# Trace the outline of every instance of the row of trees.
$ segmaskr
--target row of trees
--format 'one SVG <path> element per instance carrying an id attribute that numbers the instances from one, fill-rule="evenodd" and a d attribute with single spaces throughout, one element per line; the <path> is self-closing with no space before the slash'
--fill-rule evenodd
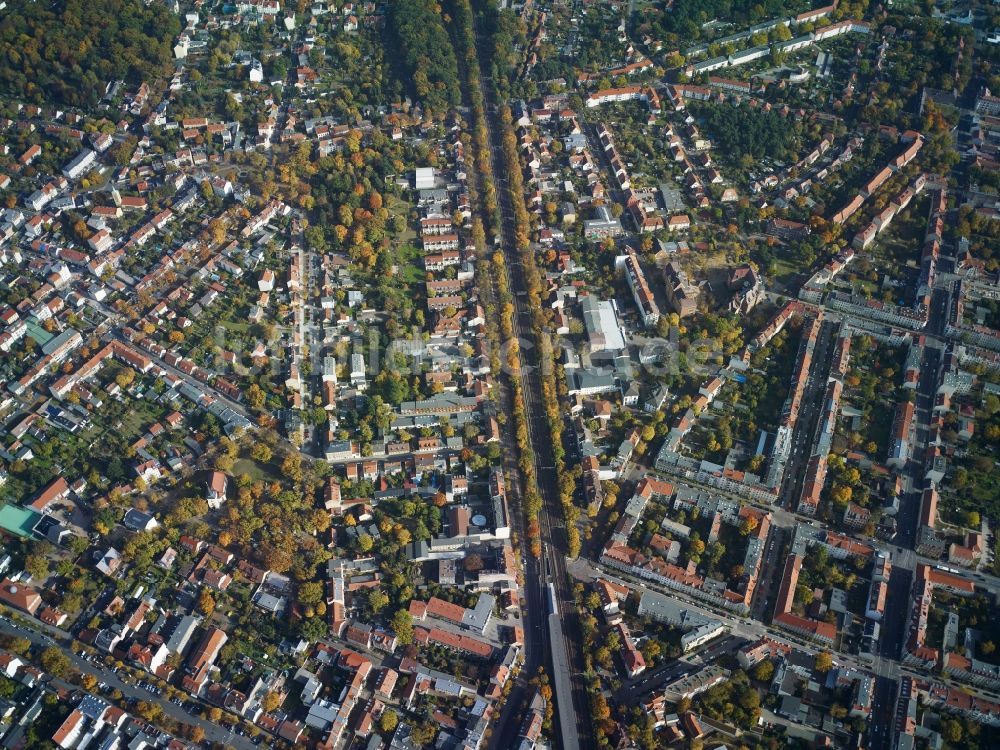
<path id="1" fill-rule="evenodd" d="M 527 298 L 527 308 L 532 311 L 532 332 L 537 355 L 535 365 L 541 381 L 542 402 L 545 409 L 560 499 L 565 521 L 568 554 L 574 557 L 579 554 L 581 544 L 577 522 L 580 510 L 573 504 L 575 481 L 566 470 L 562 440 L 563 423 L 559 405 L 556 368 L 551 339 L 546 332 L 549 324 L 541 298 L 544 286 L 531 246 L 531 220 L 524 201 L 523 175 L 511 110 L 505 105 L 501 111 L 503 157 L 508 177 L 508 189 L 514 217 L 515 242 Z M 507 71 L 502 40 L 493 39 L 493 80 L 505 80 Z M 522 470 L 532 463 L 527 428 L 518 424 L 518 440 L 522 447 Z M 513 33 L 503 15 L 493 9 L 491 20 L 487 11 L 490 28 L 506 35 Z M 541 496 L 529 498 L 533 507 L 541 508 Z M 511 304 L 508 311 L 512 317 L 515 309 Z M 525 416 L 516 414 L 521 421 Z"/>
<path id="2" fill-rule="evenodd" d="M 524 495 L 522 505 L 528 520 L 528 535 L 531 552 L 536 558 L 542 553 L 537 515 L 541 507 L 530 443 L 520 372 L 519 345 L 515 334 L 514 301 L 509 285 L 504 253 L 497 250 L 487 262 L 486 238 L 482 223 L 473 225 L 473 240 L 480 254 L 481 288 L 490 290 L 491 304 L 499 316 L 499 332 L 491 325 L 490 333 L 493 355 L 499 365 L 499 349 L 503 350 L 506 357 L 507 384 L 513 405 L 514 428 L 519 452 L 519 467 Z M 468 97 L 471 106 L 473 121 L 475 173 L 479 179 L 473 190 L 486 219 L 491 235 L 496 236 L 500 231 L 502 221 L 492 167 L 489 133 L 485 117 L 485 102 L 480 82 L 480 69 L 476 53 L 472 6 L 468 0 L 456 0 L 452 5 L 455 23 L 455 43 L 462 58 Z M 490 315 L 487 319 L 492 321 L 496 316 Z"/>

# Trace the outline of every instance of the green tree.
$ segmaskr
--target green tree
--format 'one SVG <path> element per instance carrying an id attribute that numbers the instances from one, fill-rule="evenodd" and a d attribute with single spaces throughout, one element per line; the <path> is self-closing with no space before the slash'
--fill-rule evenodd
<path id="1" fill-rule="evenodd" d="M 397 610 L 390 620 L 390 627 L 395 634 L 400 645 L 410 645 L 413 641 L 413 626 L 412 617 L 407 609 L 402 608 Z"/>
<path id="2" fill-rule="evenodd" d="M 24 569 L 30 574 L 32 578 L 42 581 L 48 577 L 49 573 L 49 561 L 43 554 L 34 553 L 29 555 L 25 558 Z"/>
<path id="3" fill-rule="evenodd" d="M 125 79 L 134 92 L 137 82 L 167 75 L 172 63 L 172 41 L 180 31 L 179 17 L 163 4 L 145 4 L 136 0 L 66 0 L 57 4 L 20 4 L 9 7 L 0 26 L 0 49 L 16 51 L 16 55 L 4 54 L 3 92 L 7 100 L 40 103 L 49 102 L 83 108 L 96 106 L 105 89 L 101 81 Z"/>
<path id="4" fill-rule="evenodd" d="M 757 690 L 751 687 L 748 687 L 740 691 L 739 700 L 740 706 L 747 711 L 752 712 L 759 710 L 760 706 L 760 696 Z"/>
<path id="5" fill-rule="evenodd" d="M 14 695 L 17 686 L 14 681 L 4 676 L 0 676 L 0 698 L 9 699 Z"/>
<path id="6" fill-rule="evenodd" d="M 13 653 L 22 656 L 27 654 L 31 647 L 31 641 L 25 637 L 6 635 L 0 635 L 0 646 Z"/>
<path id="7" fill-rule="evenodd" d="M 299 602 L 304 606 L 314 606 L 323 600 L 324 587 L 321 582 L 310 582 L 302 583 L 299 587 L 298 596 Z"/>
<path id="8" fill-rule="evenodd" d="M 953 718 L 949 718 L 941 721 L 941 735 L 949 744 L 956 745 L 962 740 L 964 732 L 961 722 Z"/>

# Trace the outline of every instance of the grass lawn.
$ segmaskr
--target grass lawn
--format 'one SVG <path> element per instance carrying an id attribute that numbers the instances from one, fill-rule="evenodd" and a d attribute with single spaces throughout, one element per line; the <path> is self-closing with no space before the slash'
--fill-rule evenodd
<path id="1" fill-rule="evenodd" d="M 971 497 L 970 509 L 977 510 L 988 507 L 994 511 L 997 503 L 997 498 L 1000 498 L 1000 477 L 996 471 L 982 472 L 976 471 L 971 474 L 973 478 L 966 490 Z"/>
<path id="2" fill-rule="evenodd" d="M 402 243 L 415 241 L 418 236 L 418 233 L 410 221 L 410 213 L 411 205 L 408 201 L 392 196 L 386 196 L 389 201 L 387 208 L 391 220 L 397 216 L 402 216 L 407 219 L 406 227 L 403 231 L 393 236 L 396 241 Z"/>
<path id="3" fill-rule="evenodd" d="M 774 339 L 762 358 L 759 353 L 753 367 L 763 369 L 764 375 L 754 372 L 749 373 L 746 382 L 740 385 L 741 401 L 747 410 L 732 411 L 733 421 L 733 434 L 749 442 L 756 439 L 756 430 L 763 429 L 770 431 L 775 429 L 788 393 L 790 379 L 794 371 L 798 350 L 802 336 L 802 327 L 785 329 L 780 335 L 784 338 Z M 751 420 L 757 428 L 751 432 L 745 429 Z M 782 346 L 776 346 L 775 341 L 780 342 Z"/>
<path id="4" fill-rule="evenodd" d="M 864 433 L 867 440 L 876 442 L 877 447 L 877 457 L 888 453 L 890 432 L 895 413 L 896 405 L 888 402 L 880 398 L 871 404 L 870 419 L 869 423 L 865 426 Z"/>
<path id="5" fill-rule="evenodd" d="M 422 283 L 425 279 L 425 271 L 423 267 L 422 260 L 423 255 L 420 249 L 417 248 L 412 244 L 404 242 L 398 246 L 397 253 L 399 277 L 406 283 L 414 285 Z"/>
<path id="6" fill-rule="evenodd" d="M 855 293 L 865 297 L 872 298 L 876 296 L 880 288 L 875 284 L 867 280 L 857 279 L 852 282 L 853 289 Z"/>
<path id="7" fill-rule="evenodd" d="M 144 433 L 157 419 L 157 410 L 144 399 L 134 399 L 130 408 L 121 418 L 121 425 L 116 431 L 128 441 Z"/>
<path id="8" fill-rule="evenodd" d="M 267 482 L 276 481 L 280 481 L 281 478 L 278 472 L 278 467 L 272 464 L 261 464 L 249 458 L 240 458 L 235 463 L 232 470 L 233 475 L 240 475 L 245 474 L 251 477 L 255 481 L 263 481 Z"/>
<path id="9" fill-rule="evenodd" d="M 251 326 L 250 323 L 241 321 L 224 319 L 215 322 L 225 328 L 228 332 L 240 334 L 247 334 Z"/>
<path id="10" fill-rule="evenodd" d="M 803 270 L 785 258 L 775 258 L 773 280 L 782 287 L 786 287 L 794 281 L 803 271 Z"/>

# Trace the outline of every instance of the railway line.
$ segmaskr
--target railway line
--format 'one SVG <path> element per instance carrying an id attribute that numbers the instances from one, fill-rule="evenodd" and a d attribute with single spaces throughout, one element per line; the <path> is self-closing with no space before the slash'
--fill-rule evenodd
<path id="1" fill-rule="evenodd" d="M 583 658 L 578 633 L 569 639 L 565 637 L 567 627 L 578 629 L 575 607 L 566 572 L 567 540 L 562 518 L 552 441 L 542 395 L 540 369 L 545 363 L 531 360 L 531 352 L 537 352 L 532 331 L 534 311 L 528 306 L 525 270 L 520 261 L 515 235 L 515 215 L 508 186 L 507 169 L 503 157 L 502 126 L 493 82 L 482 72 L 491 70 L 481 18 L 475 18 L 475 42 L 480 64 L 480 84 L 484 97 L 489 154 L 496 183 L 501 219 L 498 243 L 505 260 L 506 281 L 514 302 L 513 329 L 520 346 L 518 375 L 523 396 L 529 442 L 542 505 L 538 515 L 542 552 L 541 559 L 525 556 L 525 675 L 532 675 L 543 665 L 550 677 L 556 706 L 557 742 L 565 750 L 593 746 L 594 740 L 589 718 L 589 703 L 583 678 Z M 510 732 L 502 730 L 505 739 Z"/>

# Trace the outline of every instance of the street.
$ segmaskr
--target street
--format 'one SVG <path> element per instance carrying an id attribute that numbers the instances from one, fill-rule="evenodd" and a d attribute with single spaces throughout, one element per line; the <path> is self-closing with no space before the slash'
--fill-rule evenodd
<path id="1" fill-rule="evenodd" d="M 202 717 L 191 713 L 162 697 L 124 681 L 112 669 L 108 668 L 100 661 L 92 662 L 78 655 L 71 650 L 68 640 L 57 640 L 51 636 L 41 632 L 24 626 L 5 618 L 0 618 L 0 633 L 26 638 L 36 645 L 45 648 L 56 645 L 68 657 L 73 668 L 79 672 L 93 674 L 99 681 L 107 685 L 109 691 L 119 689 L 125 698 L 145 701 L 157 704 L 166 716 L 177 721 L 201 727 L 204 731 L 206 742 L 219 742 L 239 750 L 254 750 L 260 746 L 246 737 L 213 723 Z"/>

